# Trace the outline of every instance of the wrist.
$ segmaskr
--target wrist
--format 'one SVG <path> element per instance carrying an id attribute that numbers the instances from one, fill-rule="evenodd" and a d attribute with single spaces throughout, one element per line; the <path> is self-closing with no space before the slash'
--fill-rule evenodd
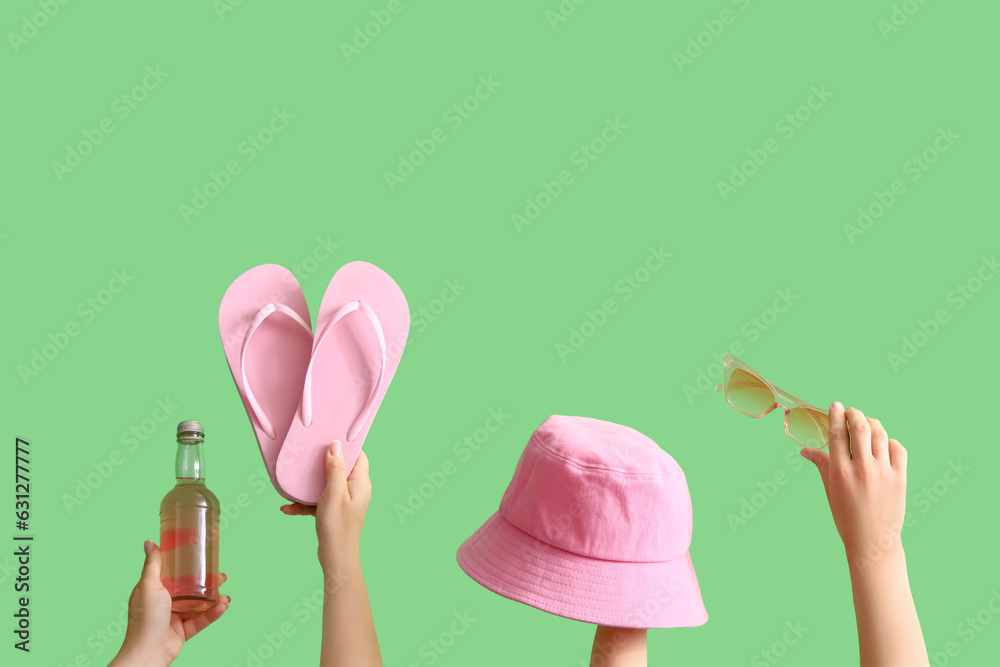
<path id="1" fill-rule="evenodd" d="M 845 551 L 852 573 L 856 571 L 863 573 L 887 567 L 896 567 L 901 562 L 905 562 L 900 530 L 901 526 L 893 526 L 882 531 L 876 538 L 868 537 L 861 540 L 845 541 Z"/>
<path id="2" fill-rule="evenodd" d="M 150 656 L 141 651 L 133 649 L 124 643 L 119 652 L 110 663 L 108 667 L 169 667 L 170 661 L 165 660 L 161 657 Z"/>
<path id="3" fill-rule="evenodd" d="M 360 551 L 356 550 L 339 550 L 335 552 L 325 552 L 320 559 L 320 562 L 324 577 L 328 584 L 332 581 L 335 585 L 340 582 L 360 576 L 361 568 Z"/>
<path id="4" fill-rule="evenodd" d="M 591 657 L 591 665 L 604 665 L 609 667 L 626 666 L 632 667 L 647 665 L 647 633 L 646 629 L 624 628 L 598 625 L 595 634 Z"/>
<path id="5" fill-rule="evenodd" d="M 852 578 L 857 577 L 883 577 L 891 573 L 906 572 L 905 554 L 901 543 L 897 538 L 893 543 L 888 542 L 863 548 L 845 550 Z"/>

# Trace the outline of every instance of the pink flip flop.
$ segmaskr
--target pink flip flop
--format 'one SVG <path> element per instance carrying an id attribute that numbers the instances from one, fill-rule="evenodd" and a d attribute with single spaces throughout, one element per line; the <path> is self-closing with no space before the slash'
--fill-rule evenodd
<path id="1" fill-rule="evenodd" d="M 276 464 L 280 450 L 297 409 L 311 353 L 312 337 L 309 311 L 301 289 L 294 276 L 286 268 L 273 264 L 265 264 L 248 270 L 237 278 L 227 290 L 220 305 L 219 320 L 221 338 L 231 372 L 254 430 L 264 462 L 275 488 L 286 497 L 277 481 Z"/>
<path id="2" fill-rule="evenodd" d="M 277 480 L 287 497 L 303 504 L 315 505 L 326 484 L 324 453 L 334 439 L 340 441 L 348 474 L 353 469 L 369 428 L 395 372 L 404 348 L 409 328 L 409 307 L 400 288 L 383 270 L 367 262 L 355 261 L 341 267 L 330 281 L 319 310 L 311 357 L 299 393 L 301 400 L 278 455 L 276 467 Z"/>

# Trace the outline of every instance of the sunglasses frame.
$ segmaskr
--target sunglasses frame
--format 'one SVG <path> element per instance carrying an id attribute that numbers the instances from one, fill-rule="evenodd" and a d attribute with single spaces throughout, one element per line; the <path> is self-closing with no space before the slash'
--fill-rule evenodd
<path id="1" fill-rule="evenodd" d="M 793 437 L 789 431 L 789 417 L 792 410 L 798 408 L 808 408 L 829 417 L 828 410 L 824 410 L 793 395 L 769 381 L 732 353 L 727 353 L 723 365 L 723 382 L 715 387 L 715 392 L 724 394 L 728 405 L 743 414 L 756 419 L 764 417 L 779 407 L 783 408 L 785 413 L 784 426 L 786 435 L 794 441 L 804 447 L 811 447 Z M 729 382 L 734 369 L 739 369 L 755 377 L 770 389 L 774 397 L 774 402 L 763 413 L 756 415 L 748 413 L 733 405 L 729 397 Z M 828 433 L 824 433 L 824 443 L 815 449 L 824 449 L 829 445 Z"/>

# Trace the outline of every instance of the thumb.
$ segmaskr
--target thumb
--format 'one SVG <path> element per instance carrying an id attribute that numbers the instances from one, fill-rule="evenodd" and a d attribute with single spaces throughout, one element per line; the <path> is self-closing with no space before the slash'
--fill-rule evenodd
<path id="1" fill-rule="evenodd" d="M 347 488 L 347 477 L 346 464 L 343 458 L 340 441 L 334 440 L 329 448 L 327 448 L 325 454 L 325 464 L 327 476 L 327 491 L 339 492 Z"/>
<path id="2" fill-rule="evenodd" d="M 156 544 L 149 540 L 147 540 L 144 545 L 146 556 L 141 576 L 139 581 L 146 581 L 161 585 L 160 579 L 161 571 L 161 554 L 159 549 Z"/>
<path id="3" fill-rule="evenodd" d="M 827 474 L 829 466 L 829 453 L 825 451 L 806 447 L 799 452 L 803 457 L 814 463 L 818 470 L 825 485 L 827 481 Z"/>

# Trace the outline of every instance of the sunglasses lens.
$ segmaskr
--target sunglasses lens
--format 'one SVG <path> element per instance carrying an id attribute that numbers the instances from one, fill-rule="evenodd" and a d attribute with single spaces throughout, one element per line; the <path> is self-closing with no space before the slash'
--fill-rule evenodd
<path id="1" fill-rule="evenodd" d="M 740 369 L 734 369 L 731 374 L 727 386 L 726 396 L 730 405 L 743 412 L 756 417 L 762 415 L 775 404 L 775 397 L 769 386 L 755 376 Z"/>
<path id="2" fill-rule="evenodd" d="M 788 415 L 787 427 L 789 435 L 800 444 L 811 448 L 818 449 L 824 447 L 828 441 L 829 418 L 827 414 L 817 410 L 798 407 L 791 410 Z"/>

